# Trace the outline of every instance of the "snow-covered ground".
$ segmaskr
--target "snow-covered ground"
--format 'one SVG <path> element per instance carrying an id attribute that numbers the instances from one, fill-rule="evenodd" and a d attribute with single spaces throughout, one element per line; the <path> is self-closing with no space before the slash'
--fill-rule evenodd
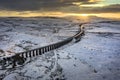
<path id="1" fill-rule="evenodd" d="M 5 56 L 14 54 L 20 52 L 36 48 L 50 44 L 54 43 L 74 35 L 78 29 L 78 26 L 72 22 L 67 20 L 62 19 L 46 18 L 0 18 L 0 56 Z"/>
<path id="2" fill-rule="evenodd" d="M 68 80 L 104 80 L 119 80 L 120 78 L 120 26 L 119 28 L 120 23 L 119 21 L 119 24 L 105 23 L 95 23 L 82 25 L 86 27 L 85 35 L 80 42 L 77 43 L 60 51 L 59 56 L 60 54 L 60 58 L 63 54 L 61 53 L 70 54 L 69 56 L 73 56 L 69 58 L 71 59 L 69 60 L 59 58 L 58 62 L 61 66 L 63 68 L 63 72 Z"/>
<path id="3" fill-rule="evenodd" d="M 85 27 L 85 34 L 82 38 L 80 42 L 75 43 L 73 42 L 53 51 L 51 51 L 45 54 L 38 57 L 33 58 L 27 63 L 23 66 L 12 69 L 4 70 L 0 70 L 0 78 L 4 80 L 119 80 L 120 78 L 120 25 L 120 21 L 115 21 L 104 19 L 98 18 L 94 18 L 88 21 L 91 21 L 87 24 L 81 25 Z M 78 19 L 72 19 L 66 20 L 68 19 L 48 18 L 37 18 L 21 19 L 17 18 L 10 20 L 12 19 L 4 19 L 4 18 L 0 20 L 0 36 L 1 34 L 0 41 L 1 56 L 3 56 L 11 52 L 13 53 L 26 50 L 26 47 L 30 49 L 46 45 L 60 40 L 64 40 L 66 38 L 75 34 L 78 29 L 78 26 L 82 21 Z M 31 46 L 29 48 L 26 46 Z M 21 45 L 19 46 L 16 45 Z"/>

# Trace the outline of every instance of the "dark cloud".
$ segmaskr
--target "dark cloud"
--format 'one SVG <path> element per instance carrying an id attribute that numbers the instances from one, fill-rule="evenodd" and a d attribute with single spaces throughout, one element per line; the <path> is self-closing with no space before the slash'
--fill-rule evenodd
<path id="1" fill-rule="evenodd" d="M 0 0 L 0 10 L 5 10 L 20 11 L 18 12 L 23 11 L 34 11 L 38 12 L 43 11 L 57 11 L 68 12 L 83 13 L 100 13 L 115 12 L 120 12 L 120 4 L 111 5 L 107 6 L 99 7 L 83 7 L 81 6 L 81 7 L 78 5 L 72 3 L 74 2 L 79 3 L 80 1 L 81 5 L 85 4 L 95 4 L 103 0 Z"/>
<path id="2" fill-rule="evenodd" d="M 97 13 L 109 13 L 120 12 L 120 4 L 116 4 L 114 5 L 110 5 L 101 7 L 87 8 L 82 8 L 82 10 L 80 10 L 81 12 L 92 13 L 92 12 Z"/>
<path id="3" fill-rule="evenodd" d="M 78 6 L 69 6 L 68 8 L 64 8 L 60 10 L 63 12 L 67 12 L 78 13 L 112 13 L 119 12 L 120 14 L 120 4 L 114 4 L 116 5 L 111 5 L 100 7 L 89 7 L 85 6 L 87 7 L 84 7 L 80 6 L 82 7 Z"/>
<path id="4" fill-rule="evenodd" d="M 44 9 L 49 10 L 50 9 L 54 9 L 52 10 L 57 9 L 58 9 L 62 7 L 74 6 L 72 5 L 75 5 L 71 3 L 76 2 L 80 2 L 84 4 L 92 4 L 98 2 L 96 0 L 93 2 L 89 2 L 89 0 L 0 0 L 0 9 L 4 10 L 8 10 L 23 11 L 27 10 L 30 11 Z"/>

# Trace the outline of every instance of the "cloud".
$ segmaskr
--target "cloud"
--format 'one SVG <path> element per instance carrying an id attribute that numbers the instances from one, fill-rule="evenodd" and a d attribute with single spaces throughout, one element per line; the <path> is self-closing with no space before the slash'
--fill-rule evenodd
<path id="1" fill-rule="evenodd" d="M 47 10 L 51 9 L 55 10 L 60 8 L 63 7 L 73 6 L 74 4 L 72 3 L 76 2 L 80 2 L 82 4 L 92 4 L 97 2 L 101 0 L 0 0 L 0 9 L 3 10 L 9 10 L 22 11 L 26 11 L 24 10 L 28 11 L 43 10 Z"/>
<path id="2" fill-rule="evenodd" d="M 99 7 L 93 7 L 87 6 L 89 7 L 84 6 L 86 7 L 80 6 L 70 6 L 66 8 L 62 8 L 61 11 L 63 12 L 67 12 L 71 13 L 69 12 L 76 13 L 114 13 L 119 12 L 120 14 L 120 4 L 113 4 L 115 5 L 110 5 Z"/>
<path id="3" fill-rule="evenodd" d="M 111 5 L 100 7 L 96 7 L 88 8 L 90 7 L 86 8 L 83 7 L 81 11 L 80 9 L 81 12 L 92 13 L 92 12 L 97 13 L 111 13 L 120 12 L 120 4 L 113 4 L 115 5 Z"/>
<path id="4" fill-rule="evenodd" d="M 90 5 L 99 4 L 100 1 L 104 1 L 102 0 L 0 0 L 0 10 L 16 11 L 20 12 L 24 11 L 23 12 L 25 11 L 38 12 L 52 11 L 56 12 L 54 11 L 59 12 L 57 11 L 62 12 L 78 13 L 105 13 L 116 12 L 120 12 L 120 4 L 108 5 L 109 6 L 96 7 L 98 6 L 93 7 L 87 6 L 89 7 L 85 6 L 87 7 L 83 6 L 79 6 L 82 5 Z"/>

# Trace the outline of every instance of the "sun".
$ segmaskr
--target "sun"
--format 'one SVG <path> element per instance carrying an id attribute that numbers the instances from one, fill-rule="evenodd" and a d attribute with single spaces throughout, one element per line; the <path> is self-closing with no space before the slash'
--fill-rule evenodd
<path id="1" fill-rule="evenodd" d="M 81 14 L 81 16 L 88 16 L 88 14 Z"/>

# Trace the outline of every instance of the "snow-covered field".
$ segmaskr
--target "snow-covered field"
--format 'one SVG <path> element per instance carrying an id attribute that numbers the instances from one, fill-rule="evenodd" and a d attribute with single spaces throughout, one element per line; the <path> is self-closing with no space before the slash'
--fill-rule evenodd
<path id="1" fill-rule="evenodd" d="M 66 20 L 62 19 L 46 18 L 0 18 L 0 56 L 5 56 L 13 54 L 24 51 L 36 48 L 50 44 L 63 40 L 69 37 L 74 35 L 78 29 L 78 28 L 77 24 L 75 24 L 71 21 Z"/>
<path id="2" fill-rule="evenodd" d="M 80 42 L 76 43 L 73 42 L 53 51 L 51 51 L 43 55 L 33 58 L 27 63 L 23 66 L 12 69 L 4 70 L 0 70 L 0 79 L 7 80 L 119 80 L 120 78 L 120 25 L 120 21 L 114 21 L 106 19 L 96 18 L 91 18 L 89 23 L 83 25 L 81 25 L 85 27 L 85 34 L 82 38 Z M 32 49 L 59 41 L 74 35 L 78 29 L 78 25 L 82 22 L 80 19 L 69 19 L 47 18 L 12 18 L 14 19 L 8 18 L 1 18 L 0 21 L 0 55 L 1 57 L 30 49 Z"/>

